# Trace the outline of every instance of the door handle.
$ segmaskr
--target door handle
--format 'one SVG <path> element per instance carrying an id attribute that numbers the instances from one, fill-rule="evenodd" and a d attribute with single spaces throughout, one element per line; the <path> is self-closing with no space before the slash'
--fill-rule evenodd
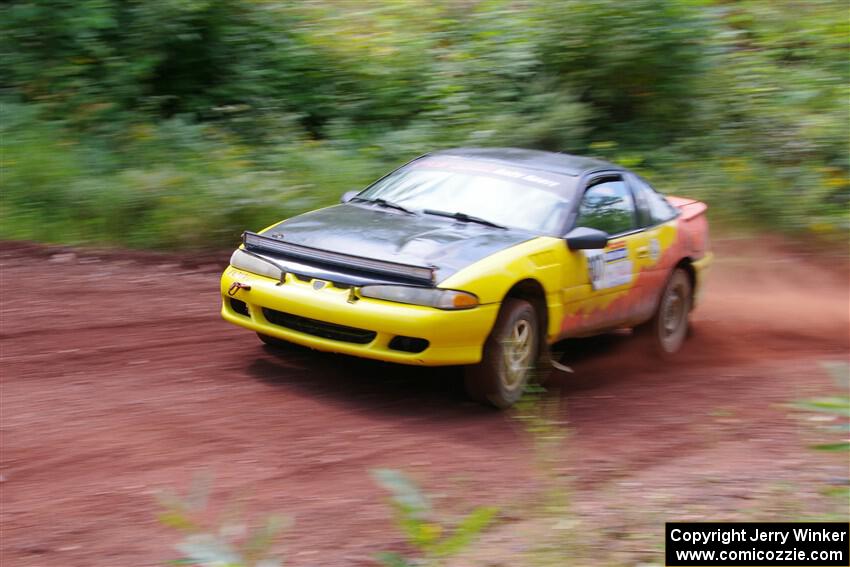
<path id="1" fill-rule="evenodd" d="M 645 246 L 637 248 L 636 253 L 637 258 L 641 259 L 646 258 L 649 256 L 649 248 L 648 246 Z"/>

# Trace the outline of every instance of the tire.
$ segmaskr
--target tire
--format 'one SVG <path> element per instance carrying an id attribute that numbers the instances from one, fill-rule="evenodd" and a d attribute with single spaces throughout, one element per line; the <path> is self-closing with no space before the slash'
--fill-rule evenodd
<path id="1" fill-rule="evenodd" d="M 677 268 L 673 272 L 667 282 L 659 300 L 657 309 L 651 320 L 636 329 L 638 333 L 645 336 L 651 343 L 654 350 L 662 357 L 669 357 L 680 350 L 689 332 L 689 314 L 691 310 L 693 295 L 693 291 L 690 277 L 684 269 Z"/>
<path id="2" fill-rule="evenodd" d="M 466 367 L 464 377 L 466 389 L 469 396 L 479 402 L 492 405 L 498 408 L 507 408 L 519 400 L 530 378 L 534 372 L 540 350 L 540 334 L 537 313 L 531 304 L 524 300 L 510 298 L 505 300 L 490 335 L 485 343 L 481 363 Z"/>

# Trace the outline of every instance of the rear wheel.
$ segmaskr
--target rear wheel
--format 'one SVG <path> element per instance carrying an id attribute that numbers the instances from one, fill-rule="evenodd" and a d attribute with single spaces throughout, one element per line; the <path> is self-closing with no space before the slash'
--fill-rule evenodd
<path id="1" fill-rule="evenodd" d="M 688 333 L 689 323 L 688 319 L 692 303 L 692 287 L 689 275 L 682 268 L 676 268 L 670 277 L 661 296 L 656 312 L 652 319 L 637 330 L 649 339 L 658 353 L 663 356 L 668 356 L 674 354 L 680 350 Z"/>
<path id="2" fill-rule="evenodd" d="M 492 331 L 485 344 L 481 363 L 465 368 L 465 386 L 470 397 L 483 403 L 488 403 L 499 408 L 507 408 L 519 400 L 534 370 L 539 353 L 540 335 L 537 315 L 532 305 L 524 300 L 509 298 L 504 303 Z"/>

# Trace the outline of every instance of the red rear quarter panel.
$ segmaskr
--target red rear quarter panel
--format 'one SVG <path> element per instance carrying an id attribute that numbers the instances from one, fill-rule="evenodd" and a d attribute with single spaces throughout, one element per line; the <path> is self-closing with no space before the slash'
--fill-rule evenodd
<path id="1" fill-rule="evenodd" d="M 671 196 L 666 199 L 681 211 L 679 226 L 680 236 L 684 253 L 695 260 L 703 257 L 709 251 L 709 235 L 708 222 L 706 214 L 707 204 L 697 200 Z"/>

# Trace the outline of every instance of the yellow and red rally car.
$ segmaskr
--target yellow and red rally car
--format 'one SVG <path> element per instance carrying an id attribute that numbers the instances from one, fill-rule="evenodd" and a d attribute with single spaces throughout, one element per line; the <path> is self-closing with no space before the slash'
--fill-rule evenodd
<path id="1" fill-rule="evenodd" d="M 591 158 L 522 149 L 456 149 L 424 155 L 398 168 L 360 192 L 345 193 L 340 204 L 299 215 L 258 232 L 244 232 L 242 246 L 235 251 L 221 281 L 223 319 L 257 332 L 266 344 L 296 343 L 321 350 L 411 365 L 466 365 L 465 382 L 471 397 L 504 408 L 518 400 L 536 364 L 547 359 L 549 345 L 566 338 L 592 335 L 616 328 L 635 327 L 649 335 L 661 353 L 674 354 L 685 340 L 689 317 L 711 258 L 703 202 L 663 196 L 637 175 L 621 167 Z"/>

